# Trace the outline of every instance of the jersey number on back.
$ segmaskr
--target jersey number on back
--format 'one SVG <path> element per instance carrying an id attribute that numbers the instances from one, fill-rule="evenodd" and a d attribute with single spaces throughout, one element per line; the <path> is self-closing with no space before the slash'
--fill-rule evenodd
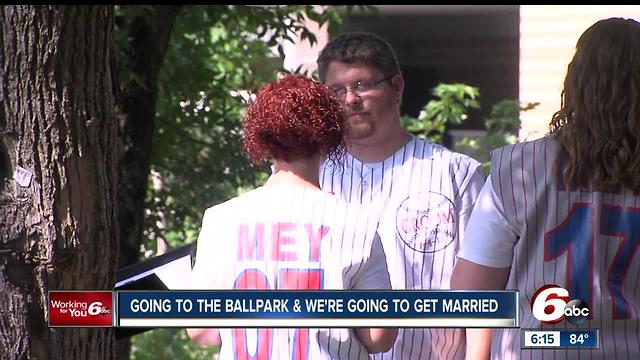
<path id="1" fill-rule="evenodd" d="M 565 253 L 567 254 L 566 275 L 566 287 L 573 298 L 577 298 L 587 302 L 590 307 L 593 303 L 594 244 L 600 237 L 594 232 L 594 225 L 599 219 L 601 235 L 617 237 L 623 239 L 608 268 L 607 283 L 612 299 L 613 319 L 631 319 L 631 307 L 623 293 L 623 284 L 635 254 L 640 244 L 640 208 L 601 205 L 601 218 L 596 220 L 592 203 L 575 203 L 566 219 L 558 226 L 545 234 L 545 261 L 551 261 Z"/>
<path id="2" fill-rule="evenodd" d="M 257 333 L 257 342 L 255 347 L 250 350 L 247 341 L 247 329 L 232 329 L 234 347 L 234 351 L 236 355 L 235 359 L 240 360 L 269 360 L 271 356 L 272 344 L 272 335 L 273 329 L 265 328 L 261 329 L 256 329 Z M 278 275 L 278 283 L 276 289 L 289 290 L 319 290 L 323 288 L 323 269 L 281 269 Z M 238 276 L 233 287 L 239 290 L 266 290 L 271 289 L 266 275 L 258 269 L 247 269 Z M 309 346 L 309 329 L 300 328 L 295 330 L 292 360 L 306 360 L 308 356 Z"/>

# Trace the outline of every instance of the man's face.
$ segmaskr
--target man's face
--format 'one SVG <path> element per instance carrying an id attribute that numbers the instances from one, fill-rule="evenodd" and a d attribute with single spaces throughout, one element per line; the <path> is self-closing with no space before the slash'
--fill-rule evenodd
<path id="1" fill-rule="evenodd" d="M 343 101 L 344 105 L 343 111 L 347 125 L 348 137 L 350 142 L 354 143 L 374 141 L 389 128 L 396 125 L 399 120 L 399 102 L 404 85 L 402 78 L 399 74 L 386 78 L 382 70 L 364 63 L 346 63 L 334 61 L 329 64 L 325 78 L 325 84 L 337 92 Z"/>

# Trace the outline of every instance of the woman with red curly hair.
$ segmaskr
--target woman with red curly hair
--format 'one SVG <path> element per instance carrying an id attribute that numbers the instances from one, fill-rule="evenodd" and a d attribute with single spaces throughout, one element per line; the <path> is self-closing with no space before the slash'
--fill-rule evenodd
<path id="1" fill-rule="evenodd" d="M 391 289 L 385 255 L 376 232 L 378 221 L 373 213 L 359 205 L 348 205 L 338 198 L 319 189 L 319 171 L 321 162 L 327 158 L 338 163 L 344 151 L 344 126 L 340 103 L 325 86 L 301 76 L 287 76 L 262 88 L 246 111 L 244 119 L 245 150 L 256 165 L 266 160 L 273 160 L 275 169 L 265 185 L 206 210 L 198 240 L 192 287 L 200 289 L 318 290 L 329 289 Z M 294 329 L 270 328 L 266 329 L 188 329 L 188 334 L 195 342 L 205 345 L 221 345 L 221 359 L 244 359 L 252 357 L 268 359 L 331 359 L 335 358 L 368 359 L 369 354 L 388 350 L 396 340 L 397 329 L 385 328 L 331 329 L 298 328 Z"/>
<path id="2" fill-rule="evenodd" d="M 345 151 L 344 134 L 344 122 L 341 113 L 341 103 L 331 95 L 327 87 L 301 76 L 287 76 L 276 82 L 268 84 L 259 92 L 257 98 L 246 110 L 243 126 L 245 134 L 244 145 L 251 160 L 257 165 L 270 158 L 280 163 L 307 161 L 312 163 L 314 158 L 326 156 L 337 161 Z"/>

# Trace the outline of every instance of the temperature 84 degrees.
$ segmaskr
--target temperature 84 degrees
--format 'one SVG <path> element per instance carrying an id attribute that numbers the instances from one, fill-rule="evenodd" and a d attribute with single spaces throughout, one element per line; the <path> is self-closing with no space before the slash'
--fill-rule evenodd
<path id="1" fill-rule="evenodd" d="M 573 333 L 569 335 L 569 343 L 573 345 L 578 344 L 584 344 L 589 338 L 590 334 L 586 333 L 578 334 Z"/>
<path id="2" fill-rule="evenodd" d="M 599 340 L 598 342 L 599 335 L 599 331 L 596 329 L 589 329 L 585 330 L 560 330 L 560 346 L 568 348 L 590 348 L 594 349 L 599 347 Z"/>

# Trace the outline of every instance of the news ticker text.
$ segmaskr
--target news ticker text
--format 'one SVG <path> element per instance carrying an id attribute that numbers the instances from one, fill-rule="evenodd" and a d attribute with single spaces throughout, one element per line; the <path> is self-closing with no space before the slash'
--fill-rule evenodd
<path id="1" fill-rule="evenodd" d="M 328 290 L 316 291 L 272 290 L 172 290 L 164 291 L 50 291 L 49 296 L 49 327 L 66 326 L 167 327 L 368 327 L 373 323 L 382 327 L 519 327 L 518 317 L 519 299 L 517 291 L 425 291 L 376 290 L 366 291 Z"/>

